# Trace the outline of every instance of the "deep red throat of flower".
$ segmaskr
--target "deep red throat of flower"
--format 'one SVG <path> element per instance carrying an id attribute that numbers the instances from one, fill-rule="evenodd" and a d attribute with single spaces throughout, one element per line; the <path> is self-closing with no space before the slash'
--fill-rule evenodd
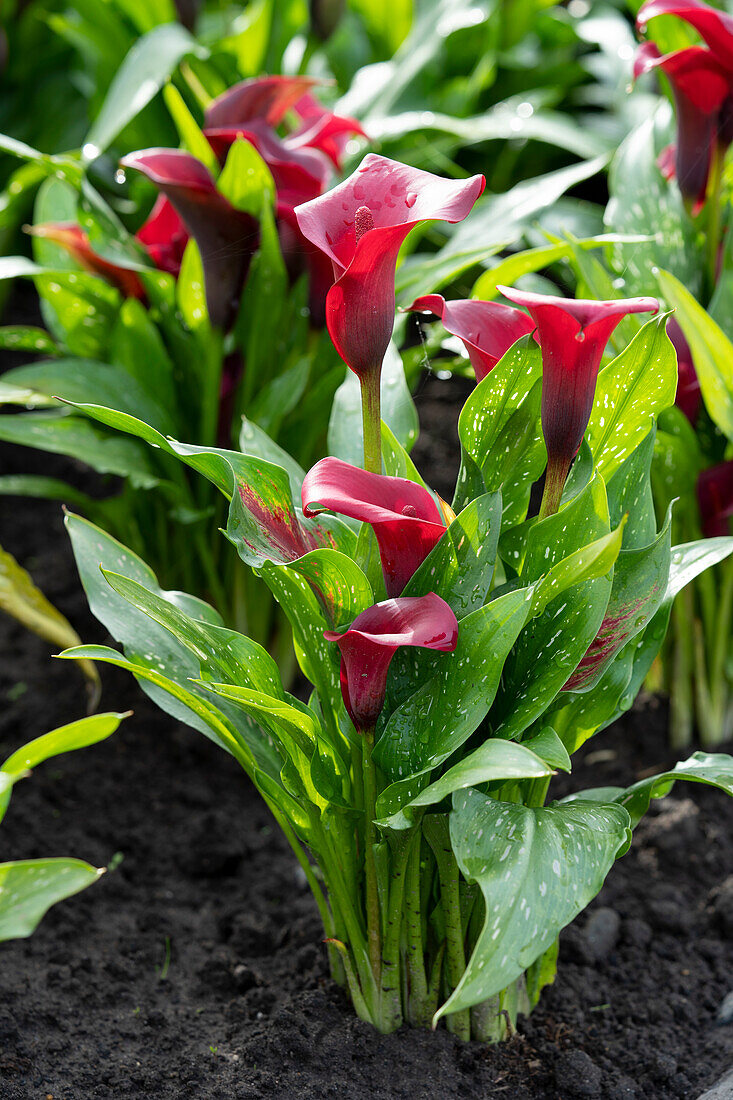
<path id="1" fill-rule="evenodd" d="M 399 249 L 412 228 L 426 220 L 462 221 L 467 215 L 486 185 L 483 175 L 460 181 L 445 179 L 370 153 L 356 171 L 331 191 L 296 208 L 295 213 L 302 233 L 332 261 L 335 281 L 327 296 L 326 317 L 329 333 L 341 357 L 360 378 L 379 372 L 391 336 L 395 309 L 395 270 Z"/>
<path id="2" fill-rule="evenodd" d="M 712 52 L 729 70 L 733 70 L 733 16 L 719 10 L 697 0 L 650 0 L 640 8 L 637 18 L 637 25 L 640 31 L 644 32 L 649 21 L 657 16 L 664 15 L 676 16 L 686 22 L 698 32 L 707 44 Z"/>
<path id="3" fill-rule="evenodd" d="M 429 294 L 416 299 L 408 309 L 413 312 L 430 313 L 438 317 L 447 331 L 456 336 L 463 342 L 474 370 L 477 382 L 482 380 L 516 341 L 534 330 L 534 322 L 522 311 L 500 303 L 475 300 L 455 300 L 448 302 L 439 294 Z"/>
<path id="4" fill-rule="evenodd" d="M 592 411 L 599 368 L 603 353 L 611 335 L 622 318 L 631 313 L 658 312 L 659 304 L 655 298 L 643 297 L 610 301 L 585 301 L 528 293 L 498 285 L 498 290 L 510 300 L 527 309 L 536 326 L 535 337 L 541 347 L 543 368 L 542 385 L 542 427 L 548 454 L 548 470 L 554 465 L 568 468 L 580 446 Z"/>
<path id="5" fill-rule="evenodd" d="M 724 536 L 731 533 L 730 519 L 733 515 L 733 459 L 702 471 L 698 478 L 697 489 L 703 532 L 706 537 Z"/>
<path id="6" fill-rule="evenodd" d="M 247 213 L 236 209 L 217 189 L 208 169 L 197 158 L 182 150 L 158 148 L 139 151 L 125 156 L 121 161 L 122 166 L 135 169 L 148 177 L 171 202 L 187 230 L 195 239 L 200 250 L 204 271 L 207 307 L 212 324 L 227 329 L 233 321 L 238 307 L 240 293 L 248 272 L 251 260 L 259 245 L 259 226 L 257 220 Z"/>
<path id="7" fill-rule="evenodd" d="M 341 653 L 341 689 L 346 708 L 356 728 L 361 731 L 372 729 L 384 705 L 388 669 L 393 656 L 401 646 L 413 646 L 448 652 L 455 650 L 458 637 L 458 623 L 452 610 L 438 595 L 431 593 L 424 596 L 388 600 L 370 607 L 359 615 L 345 633 L 325 632 L 326 640 L 337 643 Z"/>
<path id="8" fill-rule="evenodd" d="M 92 248 L 87 234 L 77 223 L 44 223 L 28 227 L 28 231 L 34 236 L 48 240 L 64 248 L 82 268 L 98 276 L 117 288 L 126 297 L 133 297 L 145 301 L 146 295 L 142 282 L 135 271 L 119 266 L 97 254 Z"/>
<path id="9" fill-rule="evenodd" d="M 660 159 L 660 168 L 666 177 L 676 176 L 683 197 L 693 213 L 697 213 L 705 201 L 712 158 L 717 144 L 723 149 L 730 141 L 727 105 L 733 93 L 733 75 L 708 48 L 693 46 L 662 56 L 653 42 L 645 42 L 638 49 L 634 64 L 634 78 L 658 68 L 668 76 L 675 99 L 677 130 L 676 148 L 664 151 Z"/>
<path id="10" fill-rule="evenodd" d="M 326 509 L 372 525 L 378 544 L 387 593 L 391 596 L 399 596 L 412 576 L 444 534 L 446 529 L 441 510 L 429 492 L 422 486 L 406 479 L 371 473 L 329 456 L 317 463 L 307 474 L 302 487 L 303 514 L 311 518 Z"/>

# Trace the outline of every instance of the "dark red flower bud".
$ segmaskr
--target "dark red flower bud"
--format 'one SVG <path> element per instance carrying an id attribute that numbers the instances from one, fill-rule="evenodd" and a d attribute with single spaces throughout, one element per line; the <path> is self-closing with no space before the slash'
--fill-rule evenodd
<path id="1" fill-rule="evenodd" d="M 716 143 L 723 143 L 720 130 L 721 110 L 733 91 L 733 77 L 710 50 L 700 46 L 693 46 L 662 56 L 653 42 L 645 42 L 638 49 L 634 65 L 634 77 L 658 68 L 668 76 L 675 100 L 677 124 L 677 140 L 674 156 L 674 171 L 683 197 L 696 214 L 705 201 L 712 158 Z M 672 156 L 669 151 L 664 151 L 660 167 L 665 175 L 670 178 Z"/>
<path id="2" fill-rule="evenodd" d="M 429 492 L 422 486 L 410 480 L 368 472 L 332 457 L 319 461 L 307 474 L 302 487 L 303 514 L 311 518 L 326 509 L 372 525 L 378 544 L 387 593 L 391 596 L 399 596 L 412 576 L 445 532 L 446 528 L 441 510 Z"/>
<path id="3" fill-rule="evenodd" d="M 241 292 L 251 260 L 259 245 L 259 223 L 250 214 L 236 209 L 217 189 L 208 169 L 192 155 L 182 150 L 168 149 L 148 149 L 129 154 L 120 161 L 123 166 L 138 170 L 148 177 L 172 203 L 189 233 L 194 237 L 200 250 L 204 271 L 207 306 L 211 323 L 227 330 L 235 318 Z"/>
<path id="4" fill-rule="evenodd" d="M 474 369 L 477 381 L 481 381 L 516 341 L 533 330 L 535 326 L 532 320 L 522 311 L 500 303 L 475 300 L 456 300 L 448 302 L 439 294 L 431 294 L 415 299 L 408 311 L 432 313 L 440 319 L 447 331 L 461 339 Z"/>
<path id="5" fill-rule="evenodd" d="M 421 597 L 391 599 L 370 607 L 359 615 L 345 633 L 325 632 L 326 639 L 338 644 L 341 654 L 341 688 L 345 706 L 356 728 L 361 731 L 372 729 L 384 705 L 388 669 L 394 655 L 401 646 L 413 646 L 448 652 L 455 649 L 458 637 L 458 623 L 452 610 L 438 595 L 431 593 Z"/>

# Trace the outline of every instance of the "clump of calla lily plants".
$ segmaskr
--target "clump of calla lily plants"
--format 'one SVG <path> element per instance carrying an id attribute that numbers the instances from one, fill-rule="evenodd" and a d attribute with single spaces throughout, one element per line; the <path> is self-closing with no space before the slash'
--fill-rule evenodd
<path id="1" fill-rule="evenodd" d="M 594 897 L 651 801 L 685 778 L 733 791 L 733 757 L 697 753 L 676 768 L 628 787 L 580 791 L 559 802 L 546 802 L 553 774 L 571 769 L 573 752 L 630 707 L 662 644 L 672 599 L 692 578 L 733 551 L 733 539 L 724 536 L 671 546 L 671 510 L 657 523 L 651 477 L 656 417 L 675 400 L 676 357 L 655 298 L 579 301 L 500 288 L 514 306 L 422 296 L 412 308 L 435 315 L 464 342 L 478 380 L 458 420 L 461 463 L 451 503 L 437 497 L 381 417 L 382 371 L 394 324 L 397 253 L 412 230 L 425 221 L 465 219 L 483 188 L 483 178 L 444 179 L 370 153 L 346 181 L 294 209 L 298 231 L 331 266 L 324 315 L 331 339 L 358 383 L 361 396 L 363 463 L 353 461 L 353 437 L 307 472 L 261 433 L 248 453 L 177 443 L 123 410 L 81 404 L 84 414 L 143 440 L 209 480 L 229 503 L 226 533 L 244 563 L 267 585 L 291 624 L 295 654 L 309 691 L 291 695 L 267 650 L 224 624 L 216 610 L 193 595 L 163 590 L 144 561 L 88 520 L 71 514 L 66 521 L 90 607 L 124 649 L 80 646 L 63 655 L 126 667 L 160 706 L 213 739 L 241 763 L 291 844 L 319 907 L 333 977 L 346 987 L 356 1013 L 382 1031 L 446 1024 L 457 1036 L 493 1041 L 507 1037 L 555 975 L 558 934 Z M 626 317 L 647 319 L 618 357 L 602 365 L 608 338 Z M 545 477 L 538 510 L 531 489 Z"/>
<path id="2" fill-rule="evenodd" d="M 614 284 L 596 262 L 580 263 L 581 280 L 594 294 L 634 293 L 655 284 L 661 300 L 675 311 L 668 330 L 677 353 L 679 374 L 675 405 L 659 414 L 652 479 L 658 519 L 674 499 L 673 534 L 681 541 L 730 535 L 733 508 L 733 255 L 730 232 L 731 184 L 726 158 L 733 136 L 733 18 L 698 0 L 650 0 L 639 9 L 637 26 L 646 39 L 639 45 L 632 69 L 636 82 L 653 72 L 671 96 L 673 111 L 666 102 L 622 143 L 611 169 L 607 229 L 623 233 L 655 233 L 631 246 L 621 243 L 613 249 Z M 670 692 L 670 738 L 676 748 L 688 746 L 697 735 L 705 748 L 717 746 L 733 734 L 733 563 L 729 558 L 701 576 L 676 599 L 671 612 L 671 630 L 649 683 Z"/>

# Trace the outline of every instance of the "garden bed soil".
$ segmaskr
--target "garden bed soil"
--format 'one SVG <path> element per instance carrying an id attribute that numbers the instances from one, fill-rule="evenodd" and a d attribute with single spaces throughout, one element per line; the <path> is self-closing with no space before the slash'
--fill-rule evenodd
<path id="1" fill-rule="evenodd" d="M 107 743 L 50 761 L 17 787 L 2 829 L 3 858 L 74 855 L 112 868 L 94 888 L 52 909 L 32 938 L 1 945 L 0 1086 L 1 1100 L 285 1100 L 335 1097 L 350 1100 L 485 1100 L 696 1098 L 733 1064 L 733 1024 L 716 1026 L 718 1009 L 733 983 L 733 801 L 718 791 L 689 784 L 655 805 L 589 911 L 562 935 L 558 978 L 512 1040 L 493 1049 L 458 1041 L 441 1028 L 435 1033 L 405 1029 L 385 1037 L 355 1018 L 342 991 L 328 977 L 319 919 L 299 867 L 256 793 L 235 762 L 202 737 L 163 715 L 123 673 L 103 668 L 103 708 L 135 711 Z M 46 644 L 5 618 L 0 621 L 0 751 L 4 752 L 84 712 L 84 686 L 69 665 L 51 660 Z M 108 640 L 84 605 L 57 504 L 0 499 L 0 541 L 30 569 L 35 579 L 89 642 Z M 665 741 L 666 709 L 659 701 L 646 697 L 612 729 L 601 734 L 579 754 L 572 778 L 557 781 L 556 794 L 591 786 L 627 783 L 673 763 Z M 432 381 L 418 395 L 425 432 L 418 459 L 448 496 L 455 453 L 448 445 L 458 408 L 445 384 Z M 77 476 L 73 464 L 7 447 L 0 449 L 0 468 Z"/>

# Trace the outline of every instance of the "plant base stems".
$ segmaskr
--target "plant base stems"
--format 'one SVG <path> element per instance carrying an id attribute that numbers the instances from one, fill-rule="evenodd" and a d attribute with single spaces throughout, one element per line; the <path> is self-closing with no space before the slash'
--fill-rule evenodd
<path id="1" fill-rule="evenodd" d="M 381 979 L 382 955 L 379 897 L 374 849 L 376 842 L 376 829 L 374 824 L 376 797 L 376 771 L 372 756 L 374 745 L 374 728 L 361 731 L 363 738 L 363 778 L 365 819 L 364 840 L 364 854 L 366 894 L 366 909 L 369 955 L 375 982 L 379 987 Z"/>
<path id="2" fill-rule="evenodd" d="M 408 855 L 405 886 L 404 906 L 406 945 L 407 994 L 406 1001 L 406 1011 L 408 1022 L 414 1027 L 428 1027 L 436 1007 L 431 1005 L 425 968 L 422 928 L 421 893 L 421 837 L 419 833 Z"/>
<path id="3" fill-rule="evenodd" d="M 377 371 L 371 371 L 360 378 L 362 408 L 364 459 L 364 470 L 375 473 L 382 474 L 381 433 L 381 369 Z"/>
<path id="4" fill-rule="evenodd" d="M 425 834 L 435 855 L 439 875 L 441 899 L 446 935 L 445 965 L 451 992 L 456 988 L 464 974 L 466 965 L 460 896 L 460 878 L 458 866 L 450 842 L 447 818 L 442 815 L 427 815 L 424 819 Z M 461 1010 L 447 1016 L 447 1029 L 460 1038 L 469 1040 L 471 1031 L 469 1010 Z"/>
<path id="5" fill-rule="evenodd" d="M 572 459 L 549 460 L 546 472 L 544 489 L 538 518 L 542 520 L 556 513 L 559 508 L 565 483 L 572 463 Z"/>

